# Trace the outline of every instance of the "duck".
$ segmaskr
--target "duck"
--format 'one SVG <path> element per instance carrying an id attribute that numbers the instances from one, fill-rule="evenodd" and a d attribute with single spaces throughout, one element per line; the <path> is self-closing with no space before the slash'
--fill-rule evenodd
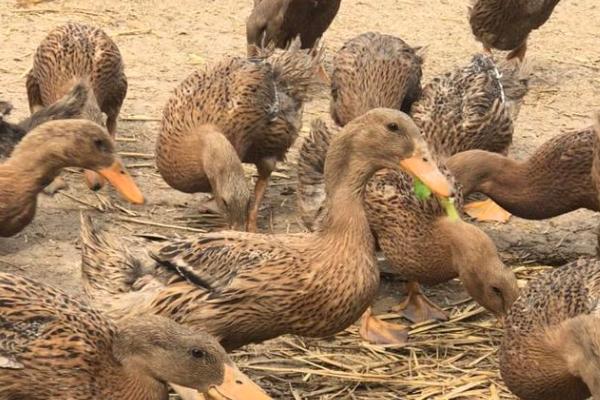
<path id="1" fill-rule="evenodd" d="M 259 387 L 237 369 L 217 340 L 208 334 L 179 324 L 167 318 L 152 315 L 134 318 L 115 323 L 83 300 L 79 300 L 57 289 L 35 280 L 4 272 L 0 272 L 0 398 L 41 400 L 54 399 L 92 400 L 101 398 L 107 400 L 168 400 L 168 382 L 206 394 L 212 399 L 270 399 Z"/>
<path id="2" fill-rule="evenodd" d="M 469 8 L 469 20 L 472 32 L 477 40 L 482 43 L 485 51 L 489 53 L 492 48 L 508 51 L 507 59 L 519 58 L 522 62 L 526 54 L 528 37 L 532 31 L 541 27 L 549 19 L 560 0 L 515 0 L 511 1 L 497 0 L 474 0 Z"/>
<path id="3" fill-rule="evenodd" d="M 355 118 L 374 108 L 383 107 L 398 109 L 409 114 L 413 102 L 420 97 L 423 58 L 422 49 L 411 47 L 401 39 L 397 37 L 376 32 L 367 32 L 348 40 L 334 56 L 331 83 L 330 113 L 332 118 L 339 126 L 343 126 Z M 395 82 L 391 86 L 388 82 Z"/>
<path id="4" fill-rule="evenodd" d="M 266 47 L 273 45 L 278 48 L 286 48 L 295 38 L 299 38 L 303 49 L 312 49 L 332 22 L 338 12 L 342 0 L 254 0 L 254 6 L 246 24 L 246 32 L 249 54 L 253 53 L 256 47 Z"/>
<path id="5" fill-rule="evenodd" d="M 230 229 L 256 231 L 259 208 L 266 191 L 270 176 L 278 161 L 282 161 L 297 137 L 301 126 L 303 104 L 310 99 L 322 85 L 315 72 L 321 57 L 300 48 L 300 42 L 296 39 L 286 50 L 267 49 L 255 58 L 230 57 L 191 74 L 174 90 L 164 109 L 155 151 L 157 168 L 165 182 L 174 189 L 187 193 L 208 192 L 213 194 L 214 200 L 202 207 L 225 214 Z M 252 202 L 242 163 L 256 164 L 258 175 Z"/>
<path id="6" fill-rule="evenodd" d="M 515 122 L 518 116 L 523 99 L 528 90 L 529 64 L 517 60 L 496 62 L 493 58 L 484 54 L 475 54 L 468 65 L 456 68 L 435 78 L 425 86 L 420 97 L 411 107 L 411 115 L 425 136 L 434 153 L 443 161 L 458 153 L 475 149 L 507 155 L 512 142 Z M 507 222 L 511 214 L 500 207 L 491 200 L 466 203 L 464 209 L 467 215 L 480 221 Z M 470 191 L 464 191 L 465 197 Z"/>
<path id="7" fill-rule="evenodd" d="M 479 228 L 456 216 L 447 215 L 445 204 L 435 197 L 423 200 L 414 195 L 414 179 L 401 171 L 383 169 L 375 173 L 368 183 L 365 192 L 365 214 L 378 246 L 388 262 L 391 271 L 407 281 L 408 297 L 393 309 L 414 323 L 430 320 L 448 320 L 448 314 L 427 298 L 421 289 L 419 283 L 431 285 L 442 283 L 458 277 L 471 297 L 488 310 L 502 318 L 518 294 L 517 281 L 512 271 L 502 263 L 492 240 Z M 321 167 L 329 155 L 325 151 L 339 133 L 320 120 L 314 120 L 312 128 L 299 153 L 298 166 L 298 189 L 300 209 L 304 221 L 312 221 L 311 229 L 318 229 L 323 220 L 338 204 L 333 204 L 322 191 L 323 171 Z M 408 327 L 401 324 L 388 324 L 368 314 L 361 322 L 360 334 L 366 341 L 379 344 L 405 344 L 408 339 Z M 436 161 L 438 167 L 449 181 L 454 181 L 442 162 Z M 461 210 L 463 196 L 457 191 L 455 206 Z"/>
<path id="8" fill-rule="evenodd" d="M 9 115 L 13 107 L 11 103 L 6 101 L 0 101 L 0 160 L 8 158 L 16 145 L 30 130 L 43 123 L 51 120 L 76 118 L 80 116 L 87 97 L 87 88 L 83 85 L 76 85 L 71 91 L 58 101 L 47 107 L 44 107 L 35 112 L 30 116 L 18 123 L 12 123 L 4 119 L 5 116 Z"/>
<path id="9" fill-rule="evenodd" d="M 125 199 L 134 204 L 141 204 L 145 201 L 143 195 L 116 155 L 114 142 L 104 128 L 88 120 L 78 119 L 48 121 L 30 131 L 14 149 L 10 157 L 0 165 L 0 237 L 13 236 L 24 229 L 33 220 L 36 210 L 37 196 L 65 167 L 79 167 L 96 171 L 108 180 L 120 193 Z"/>
<path id="10" fill-rule="evenodd" d="M 582 129 L 567 132 L 557 135 L 543 144 L 526 160 L 517 160 L 495 153 L 479 150 L 470 150 L 456 154 L 448 159 L 447 166 L 460 184 L 465 195 L 479 191 L 489 197 L 502 208 L 521 218 L 537 220 L 551 218 L 581 208 L 600 211 L 597 187 L 594 183 L 591 172 L 594 158 L 594 148 L 598 140 L 593 127 L 589 126 Z"/>
<path id="11" fill-rule="evenodd" d="M 499 353 L 501 375 L 508 389 L 523 400 L 583 400 L 592 397 L 596 399 L 600 398 L 600 346 L 598 308 L 598 298 L 600 294 L 600 261 L 595 258 L 582 258 L 546 273 L 530 282 L 510 309 L 504 324 L 504 332 Z"/>
<path id="12" fill-rule="evenodd" d="M 126 94 L 128 85 L 122 58 L 118 47 L 106 32 L 99 28 L 81 23 L 69 23 L 52 29 L 38 46 L 33 58 L 33 65 L 26 75 L 26 87 L 30 109 L 32 113 L 57 101 L 79 83 L 88 86 L 88 97 L 81 116 L 107 128 L 110 135 L 115 138 L 117 126 L 117 119 Z M 93 171 L 86 171 L 85 176 L 89 189 L 98 190 L 105 184 L 104 179 Z"/>
<path id="13" fill-rule="evenodd" d="M 93 276 L 85 280 L 93 285 L 85 291 L 93 298 L 102 297 L 106 286 L 130 285 L 130 290 L 119 290 L 129 297 L 129 306 L 120 302 L 119 310 L 104 309 L 106 313 L 117 320 L 133 313 L 151 313 L 169 317 L 182 324 L 204 328 L 218 339 L 228 352 L 250 343 L 261 342 L 285 334 L 315 337 L 326 337 L 345 329 L 361 317 L 376 294 L 379 284 L 379 275 L 374 252 L 374 241 L 366 217 L 363 202 L 365 187 L 372 174 L 382 168 L 402 169 L 417 176 L 437 195 L 444 197 L 452 196 L 454 188 L 431 160 L 427 146 L 410 117 L 400 111 L 382 108 L 372 110 L 348 124 L 332 141 L 325 164 L 325 182 L 328 201 L 332 206 L 318 231 L 289 234 L 264 234 L 234 231 L 223 231 L 200 234 L 190 238 L 170 240 L 152 254 L 153 264 L 137 269 L 123 249 L 104 249 L 103 243 L 94 243 L 94 237 L 82 241 L 83 253 L 82 274 Z M 136 302 L 133 285 L 147 276 L 135 272 L 149 270 L 154 286 L 153 293 L 137 288 L 144 300 Z"/>

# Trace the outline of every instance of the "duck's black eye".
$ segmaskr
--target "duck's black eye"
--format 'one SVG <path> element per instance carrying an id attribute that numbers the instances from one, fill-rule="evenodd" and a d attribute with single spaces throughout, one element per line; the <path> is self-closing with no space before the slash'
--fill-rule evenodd
<path id="1" fill-rule="evenodd" d="M 203 350 L 196 348 L 194 348 L 190 350 L 190 355 L 191 353 L 192 357 L 199 359 L 203 358 L 206 356 L 206 352 Z"/>
<path id="2" fill-rule="evenodd" d="M 493 293 L 501 297 L 503 296 L 502 290 L 497 287 L 493 286 L 492 289 Z"/>
<path id="3" fill-rule="evenodd" d="M 397 132 L 399 131 L 399 127 L 397 123 L 392 122 L 387 124 L 387 129 L 392 132 Z"/>
<path id="4" fill-rule="evenodd" d="M 96 148 L 100 151 L 104 151 L 103 152 L 108 150 L 108 147 L 104 140 L 99 138 L 94 140 L 94 144 Z"/>

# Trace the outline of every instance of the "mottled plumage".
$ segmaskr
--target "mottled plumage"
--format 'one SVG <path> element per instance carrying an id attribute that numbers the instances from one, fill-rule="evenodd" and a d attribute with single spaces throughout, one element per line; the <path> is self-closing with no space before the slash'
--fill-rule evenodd
<path id="1" fill-rule="evenodd" d="M 428 151 L 409 117 L 399 111 L 377 108 L 347 125 L 330 146 L 326 168 L 326 189 L 332 202 L 340 207 L 331 210 L 318 232 L 297 234 L 257 234 L 227 231 L 197 235 L 193 239 L 173 240 L 154 255 L 157 265 L 154 276 L 165 284 L 166 288 L 157 287 L 154 300 L 144 307 L 138 303 L 128 312 L 152 312 L 167 316 L 185 324 L 204 327 L 220 339 L 225 348 L 231 350 L 249 343 L 262 341 L 287 333 L 309 336 L 328 336 L 346 328 L 360 317 L 375 296 L 380 280 L 374 257 L 374 245 L 363 207 L 364 188 L 371 175 L 380 168 L 401 168 L 400 161 L 407 158 L 428 158 Z M 449 184 L 430 163 L 426 163 L 431 173 L 425 181 L 435 178 L 435 192 L 449 196 L 451 190 Z M 101 254 L 86 258 L 96 262 L 97 266 L 83 265 L 84 272 L 102 274 L 102 265 L 117 265 L 118 261 L 105 263 Z M 418 176 L 422 176 L 421 169 L 408 167 Z M 88 290 L 104 292 L 100 284 Z M 122 273 L 127 275 L 132 269 L 122 266 Z M 126 256 L 120 264 L 128 265 Z"/>
<path id="2" fill-rule="evenodd" d="M 83 85 L 76 85 L 71 91 L 58 101 L 33 113 L 32 115 L 17 124 L 6 121 L 4 117 L 9 114 L 11 107 L 0 113 L 0 160 L 9 157 L 13 149 L 30 130 L 43 123 L 48 121 L 60 119 L 69 119 L 81 116 L 81 112 L 87 98 L 87 88 Z"/>
<path id="3" fill-rule="evenodd" d="M 412 48 L 401 39 L 396 37 L 372 32 L 367 32 L 347 41 L 344 45 L 336 54 L 333 61 L 334 65 L 331 80 L 331 89 L 330 112 L 333 119 L 338 125 L 343 126 L 353 119 L 374 108 L 383 107 L 398 109 L 408 113 L 413 102 L 419 98 L 421 92 L 422 58 L 418 51 Z"/>
<path id="4" fill-rule="evenodd" d="M 206 334 L 177 324 L 169 319 L 156 316 L 147 316 L 121 321 L 116 325 L 84 301 L 75 299 L 59 290 L 26 278 L 0 272 L 0 399 L 15 400 L 165 400 L 169 397 L 166 382 L 205 391 L 224 382 L 225 369 L 231 362 L 224 350 L 215 339 Z M 236 397 L 240 400 L 248 397 Z"/>
<path id="5" fill-rule="evenodd" d="M 513 121 L 517 116 L 521 101 L 527 90 L 527 69 L 516 61 L 497 64 L 488 56 L 476 55 L 469 64 L 435 78 L 424 87 L 420 99 L 412 105 L 411 115 L 427 139 L 433 151 L 443 159 L 459 152 L 472 149 L 481 149 L 506 154 L 511 143 L 514 128 Z"/>
<path id="6" fill-rule="evenodd" d="M 118 114 L 127 92 L 127 81 L 124 71 L 122 58 L 118 48 L 109 36 L 102 29 L 78 23 L 69 23 L 52 30 L 40 44 L 35 52 L 33 66 L 27 76 L 26 84 L 30 107 L 32 112 L 41 107 L 48 106 L 62 98 L 76 83 L 83 82 L 90 86 L 89 96 L 85 110 L 85 116 L 95 122 L 103 125 L 104 120 L 99 111 L 106 113 L 106 126 L 111 136 L 115 135 Z"/>
<path id="7" fill-rule="evenodd" d="M 178 86 L 164 108 L 161 129 L 156 148 L 157 166 L 164 180 L 174 188 L 188 193 L 212 191 L 220 208 L 229 218 L 230 225 L 238 229 L 245 229 L 247 218 L 251 229 L 255 229 L 258 207 L 266 189 L 268 179 L 277 161 L 283 160 L 289 147 L 294 143 L 301 125 L 303 103 L 309 99 L 319 85 L 315 75 L 316 66 L 320 61 L 320 56 L 311 56 L 307 50 L 301 50 L 297 41 L 286 51 L 267 52 L 259 58 L 228 58 L 214 65 L 193 73 Z M 256 164 L 259 174 L 253 207 L 249 217 L 248 210 L 250 197 L 241 162 Z"/>
<path id="8" fill-rule="evenodd" d="M 538 29 L 548 20 L 559 0 L 473 0 L 469 13 L 469 19 L 472 31 L 478 41 L 482 42 L 485 48 L 489 49 L 494 48 L 501 50 L 513 50 L 508 58 L 517 57 L 524 58 L 527 40 L 532 30 Z"/>
<path id="9" fill-rule="evenodd" d="M 380 247 L 394 271 L 407 280 L 430 284 L 437 284 L 459 276 L 468 292 L 485 307 L 496 313 L 503 313 L 515 298 L 517 293 L 516 280 L 509 268 L 504 267 L 490 238 L 478 228 L 463 221 L 449 221 L 443 208 L 437 199 L 419 200 L 413 193 L 413 179 L 407 174 L 400 171 L 384 170 L 376 173 L 367 186 L 365 194 L 365 208 L 368 221 Z M 300 152 L 298 173 L 300 208 L 304 221 L 313 221 L 311 226 L 319 226 L 323 218 L 331 211 L 319 200 L 326 197 L 323 191 L 323 166 L 328 145 L 335 133 L 328 130 L 324 123 L 316 121 Z M 462 197 L 459 191 L 455 202 L 459 210 L 462 206 Z M 452 179 L 441 162 L 438 167 L 447 174 L 448 179 Z"/>
<path id="10" fill-rule="evenodd" d="M 284 48 L 290 44 L 294 38 L 299 37 L 302 48 L 311 49 L 329 26 L 335 17 L 341 4 L 341 0 L 255 0 L 253 10 L 247 21 L 246 30 L 248 45 L 260 46 L 267 46 L 272 43 L 279 48 Z"/>
<path id="11" fill-rule="evenodd" d="M 505 332 L 500 351 L 500 365 L 502 376 L 509 389 L 524 400 L 586 400 L 592 394 L 596 400 L 600 394 L 600 261 L 593 259 L 580 259 L 545 274 L 529 283 L 510 310 L 504 326 Z"/>
<path id="12" fill-rule="evenodd" d="M 522 218 L 535 219 L 549 218 L 581 208 L 586 208 L 597 211 L 600 209 L 596 187 L 592 181 L 591 171 L 593 160 L 594 148 L 598 140 L 593 129 L 589 127 L 584 129 L 558 135 L 541 145 L 527 160 L 519 161 L 494 153 L 478 150 L 473 150 L 454 155 L 448 160 L 447 165 L 463 188 L 465 195 L 475 192 L 483 193 L 509 212 Z"/>

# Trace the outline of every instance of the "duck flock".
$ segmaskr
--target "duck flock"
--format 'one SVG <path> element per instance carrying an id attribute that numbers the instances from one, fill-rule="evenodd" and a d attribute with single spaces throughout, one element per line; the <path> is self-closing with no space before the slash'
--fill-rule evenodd
<path id="1" fill-rule="evenodd" d="M 350 39 L 328 59 L 319 40 L 337 14 L 341 0 L 256 0 L 247 22 L 247 55 L 230 56 L 194 71 L 173 90 L 164 108 L 155 148 L 156 168 L 173 191 L 212 194 L 203 207 L 226 216 L 227 230 L 164 239 L 160 248 L 149 250 L 151 263 L 128 250 L 116 239 L 97 230 L 89 216 L 81 215 L 82 280 L 85 297 L 77 298 L 44 283 L 9 273 L 0 273 L 0 400 L 85 399 L 166 400 L 173 389 L 185 399 L 269 399 L 268 395 L 235 367 L 227 352 L 287 334 L 328 338 L 358 321 L 362 340 L 381 345 L 402 345 L 410 341 L 408 326 L 379 319 L 371 309 L 381 281 L 375 251 L 383 253 L 392 272 L 407 282 L 408 295 L 394 310 L 412 323 L 448 319 L 448 314 L 423 294 L 419 284 L 440 284 L 458 277 L 467 293 L 502 322 L 504 334 L 498 354 L 502 378 L 511 392 L 525 400 L 600 399 L 600 261 L 585 257 L 548 272 L 520 289 L 512 269 L 503 264 L 493 241 L 472 220 L 508 222 L 510 215 L 541 220 L 582 208 L 599 211 L 600 159 L 600 116 L 590 114 L 592 122 L 578 131 L 561 134 L 546 142 L 525 162 L 508 157 L 519 107 L 528 90 L 527 40 L 530 32 L 547 22 L 559 0 L 476 0 L 469 9 L 468 22 L 484 49 L 466 64 L 421 85 L 423 50 L 385 33 L 367 32 Z M 99 190 L 109 183 L 131 204 L 144 204 L 145 198 L 117 154 L 115 140 L 119 113 L 129 88 L 120 49 L 100 27 L 73 22 L 52 29 L 38 46 L 24 86 L 32 115 L 22 122 L 9 122 L 10 98 L 0 104 L 0 237 L 10 237 L 35 224 L 36 200 L 41 191 L 52 193 L 65 187 L 60 175 L 64 168 L 80 168 L 90 189 Z M 322 93 L 329 93 L 331 119 L 315 119 L 299 151 L 297 211 L 307 229 L 301 234 L 258 233 L 257 221 L 270 177 L 300 134 L 304 105 Z M 259 176 L 250 190 L 242 164 L 255 164 Z M 492 49 L 511 51 L 505 59 L 492 55 Z"/>

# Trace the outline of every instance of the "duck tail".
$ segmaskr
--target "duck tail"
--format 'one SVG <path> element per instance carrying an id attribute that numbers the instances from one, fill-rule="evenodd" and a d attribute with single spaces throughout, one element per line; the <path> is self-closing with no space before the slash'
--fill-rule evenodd
<path id="1" fill-rule="evenodd" d="M 510 60 L 504 60 L 498 63 L 498 69 L 500 72 L 500 76 L 499 80 L 504 92 L 505 99 L 507 108 L 508 108 L 513 122 L 517 119 L 523 100 L 528 91 L 528 86 L 531 73 L 530 65 L 527 60 L 521 61 L 517 58 Z"/>
<path id="2" fill-rule="evenodd" d="M 302 49 L 299 37 L 296 37 L 285 50 L 274 50 L 272 47 L 265 49 L 263 54 L 268 62 L 272 65 L 275 79 L 278 85 L 293 98 L 301 102 L 307 101 L 314 97 L 323 87 L 328 80 L 322 75 L 326 75 L 323 64 L 323 47 L 318 43 L 311 49 Z"/>
<path id="3" fill-rule="evenodd" d="M 30 117 L 19 123 L 19 126 L 27 132 L 41 124 L 52 120 L 65 119 L 69 119 L 79 117 L 86 102 L 88 97 L 88 86 L 82 82 L 74 86 L 70 92 L 56 102 L 33 113 Z"/>
<path id="4" fill-rule="evenodd" d="M 86 294 L 93 299 L 122 294 L 132 290 L 137 280 L 145 274 L 140 260 L 136 259 L 128 250 L 117 244 L 113 238 L 97 232 L 90 217 L 81 213 L 81 220 L 80 237 L 82 249 L 82 261 L 81 265 L 82 277 Z"/>
<path id="5" fill-rule="evenodd" d="M 303 223 L 309 229 L 313 230 L 318 226 L 324 212 L 326 193 L 325 189 L 324 168 L 327 152 L 334 133 L 320 118 L 312 121 L 311 129 L 308 137 L 306 137 L 299 152 L 297 172 L 298 176 L 298 206 Z"/>

